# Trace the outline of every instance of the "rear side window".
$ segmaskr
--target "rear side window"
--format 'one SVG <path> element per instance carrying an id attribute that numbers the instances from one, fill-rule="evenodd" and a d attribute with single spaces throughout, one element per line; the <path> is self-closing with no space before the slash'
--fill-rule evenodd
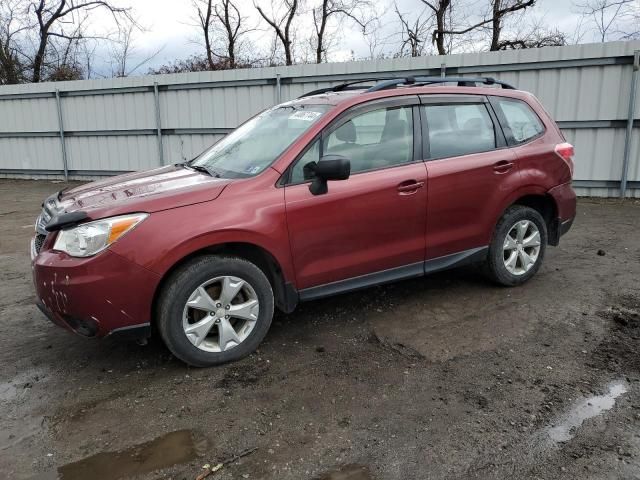
<path id="1" fill-rule="evenodd" d="M 437 158 L 457 156 L 488 151 L 496 148 L 496 142 L 494 126 L 485 104 L 450 104 L 448 105 L 428 105 L 422 106 L 426 117 L 430 152 L 430 158 Z"/>
<path id="2" fill-rule="evenodd" d="M 494 106 L 499 110 L 498 114 L 501 118 L 501 122 L 506 136 L 510 143 L 515 144 L 525 142 L 539 135 L 544 132 L 544 127 L 540 119 L 531 108 L 524 102 L 519 100 L 494 97 L 493 102 Z"/>

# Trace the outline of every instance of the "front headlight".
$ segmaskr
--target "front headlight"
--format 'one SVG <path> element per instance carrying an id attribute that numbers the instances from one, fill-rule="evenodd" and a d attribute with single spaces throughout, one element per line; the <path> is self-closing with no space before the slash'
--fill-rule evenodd
<path id="1" fill-rule="evenodd" d="M 65 252 L 71 256 L 78 257 L 86 257 L 94 255 L 105 249 L 135 227 L 139 223 L 149 216 L 145 213 L 139 213 L 108 218 L 82 224 L 76 227 L 60 231 L 56 239 L 53 249 Z"/>

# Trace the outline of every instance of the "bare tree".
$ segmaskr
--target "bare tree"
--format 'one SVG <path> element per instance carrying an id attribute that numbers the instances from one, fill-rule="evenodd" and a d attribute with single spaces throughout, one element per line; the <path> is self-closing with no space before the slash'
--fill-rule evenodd
<path id="1" fill-rule="evenodd" d="M 425 15 L 426 10 L 421 11 L 414 19 L 409 20 L 408 15 L 401 13 L 397 3 L 395 3 L 395 12 L 401 24 L 401 43 L 399 52 L 400 56 L 404 56 L 407 48 L 411 57 L 416 57 L 424 54 L 425 38 L 427 38 L 432 27 L 433 15 Z"/>
<path id="2" fill-rule="evenodd" d="M 278 17 L 273 2 L 272 5 L 272 16 L 268 16 L 264 11 L 261 6 L 254 4 L 256 8 L 262 17 L 270 26 L 274 31 L 276 36 L 282 44 L 284 51 L 286 65 L 293 65 L 293 59 L 292 49 L 293 39 L 292 23 L 297 14 L 299 6 L 299 0 L 281 0 L 281 4 L 285 12 Z"/>
<path id="3" fill-rule="evenodd" d="M 135 37 L 136 33 L 141 30 L 136 21 L 123 26 L 118 33 L 118 38 L 114 41 L 111 49 L 112 67 L 112 76 L 117 77 L 125 77 L 133 74 L 156 57 L 163 50 L 163 46 L 153 52 L 145 54 L 141 58 L 138 54 L 138 47 L 136 46 Z M 132 66 L 132 59 L 137 57 L 137 61 Z"/>
<path id="4" fill-rule="evenodd" d="M 246 22 L 246 18 L 241 15 L 239 10 L 235 4 L 230 0 L 222 0 L 221 5 L 215 7 L 214 12 L 218 20 L 223 27 L 226 35 L 227 61 L 231 69 L 236 68 L 237 64 L 237 59 L 239 44 L 242 36 L 251 30 L 243 26 Z"/>
<path id="5" fill-rule="evenodd" d="M 320 63 L 325 59 L 328 49 L 328 44 L 327 39 L 329 22 L 336 17 L 339 21 L 346 18 L 351 20 L 362 29 L 366 29 L 367 25 L 370 21 L 364 11 L 372 6 L 369 0 L 322 0 L 321 4 L 312 10 L 315 33 L 315 59 L 316 63 Z"/>
<path id="6" fill-rule="evenodd" d="M 448 52 L 445 43 L 447 32 L 447 25 L 449 18 L 451 15 L 451 4 L 452 0 L 421 0 L 427 7 L 431 9 L 436 21 L 436 26 L 432 36 L 433 42 L 436 46 L 439 55 L 446 55 Z"/>
<path id="7" fill-rule="evenodd" d="M 26 31 L 29 27 L 24 21 L 24 13 L 21 9 L 20 0 L 8 0 L 0 4 L 0 84 L 14 84 L 23 82 L 25 71 L 24 56 L 20 50 L 20 46 L 17 38 L 22 32 Z"/>
<path id="8" fill-rule="evenodd" d="M 491 26 L 491 30 L 492 34 L 491 38 L 490 51 L 501 50 L 501 42 L 500 40 L 504 19 L 509 15 L 519 11 L 523 11 L 528 8 L 533 6 L 536 0 L 490 0 L 492 9 Z"/>
<path id="9" fill-rule="evenodd" d="M 611 39 L 624 40 L 640 38 L 640 0 L 587 0 L 583 3 L 576 3 L 575 6 L 577 6 L 582 16 L 591 26 L 596 33 L 599 41 L 604 42 Z"/>
<path id="10" fill-rule="evenodd" d="M 242 15 L 236 3 L 232 0 L 195 0 L 194 5 L 197 10 L 199 26 L 203 34 L 207 60 L 212 70 L 219 68 L 221 61 L 229 68 L 233 69 L 237 66 L 244 35 L 253 29 L 246 26 L 248 19 Z"/>
<path id="11" fill-rule="evenodd" d="M 431 9 L 435 17 L 435 28 L 432 34 L 432 39 L 438 50 L 438 54 L 443 55 L 449 53 L 446 47 L 446 41 L 454 36 L 465 35 L 482 28 L 491 27 L 491 35 L 490 50 L 499 50 L 504 19 L 515 12 L 522 11 L 533 6 L 537 0 L 489 0 L 490 11 L 479 20 L 468 25 L 456 27 L 453 16 L 452 5 L 452 0 L 420 0 Z"/>
<path id="12" fill-rule="evenodd" d="M 212 0 L 199 0 L 193 4 L 196 7 L 198 16 L 199 24 L 203 34 L 207 59 L 210 67 L 212 69 L 214 64 L 211 32 L 213 21 L 213 4 Z"/>
<path id="13" fill-rule="evenodd" d="M 37 46 L 32 63 L 32 81 L 38 83 L 42 78 L 42 72 L 46 57 L 47 49 L 50 45 L 51 38 L 60 38 L 71 42 L 83 39 L 82 32 L 65 33 L 64 26 L 68 23 L 75 23 L 72 18 L 76 14 L 88 14 L 92 11 L 101 8 L 111 12 L 116 23 L 125 20 L 132 21 L 129 8 L 122 8 L 114 6 L 110 1 L 104 0 L 35 0 L 29 2 L 28 11 L 32 11 L 37 20 Z"/>

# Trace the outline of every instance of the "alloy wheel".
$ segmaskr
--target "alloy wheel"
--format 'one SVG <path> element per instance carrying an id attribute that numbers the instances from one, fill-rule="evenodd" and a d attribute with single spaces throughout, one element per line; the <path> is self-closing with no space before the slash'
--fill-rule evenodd
<path id="1" fill-rule="evenodd" d="M 520 220 L 511 227 L 506 235 L 503 247 L 503 258 L 504 264 L 509 273 L 519 276 L 524 274 L 530 270 L 536 263 L 540 253 L 541 239 L 539 230 L 535 223 L 529 220 Z"/>
<path id="2" fill-rule="evenodd" d="M 183 313 L 183 330 L 190 342 L 199 349 L 209 352 L 223 352 L 239 345 L 248 337 L 255 326 L 259 316 L 259 302 L 255 289 L 246 281 L 236 276 L 220 276 L 207 281 L 197 287 L 187 300 Z"/>

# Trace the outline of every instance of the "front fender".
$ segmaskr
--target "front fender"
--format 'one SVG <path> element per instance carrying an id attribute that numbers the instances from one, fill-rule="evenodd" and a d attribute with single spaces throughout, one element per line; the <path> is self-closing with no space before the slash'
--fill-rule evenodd
<path id="1" fill-rule="evenodd" d="M 290 250 L 283 195 L 283 190 L 274 188 L 262 194 L 245 195 L 240 202 L 233 198 L 223 198 L 210 202 L 153 213 L 134 230 L 112 246 L 113 251 L 158 274 L 164 276 L 176 263 L 197 251 L 227 243 L 242 243 L 255 245 L 266 251 L 278 262 L 286 281 L 295 284 L 295 277 Z"/>

